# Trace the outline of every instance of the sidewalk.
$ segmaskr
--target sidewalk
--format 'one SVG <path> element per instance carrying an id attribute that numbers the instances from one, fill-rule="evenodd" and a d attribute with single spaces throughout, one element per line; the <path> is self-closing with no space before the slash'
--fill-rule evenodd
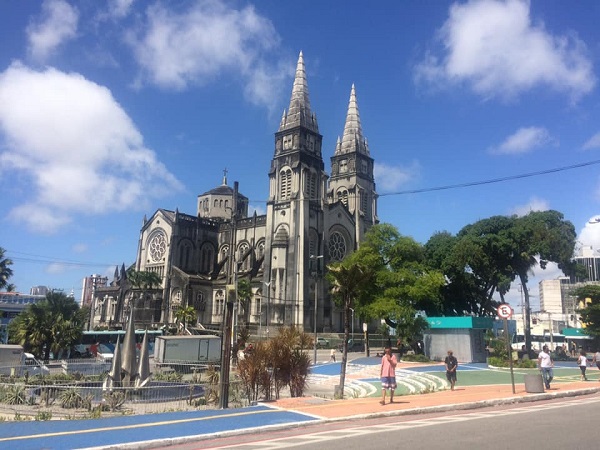
<path id="1" fill-rule="evenodd" d="M 512 385 L 491 385 L 456 387 L 454 391 L 446 390 L 423 394 L 399 396 L 394 399 L 395 403 L 383 405 L 379 403 L 380 397 L 358 398 L 339 400 L 330 400 L 317 397 L 285 398 L 269 404 L 286 410 L 312 415 L 324 419 L 337 419 L 342 420 L 370 416 L 416 414 L 426 412 L 439 412 L 448 410 L 467 409 L 474 409 L 487 406 L 544 400 L 556 398 L 592 394 L 600 392 L 600 382 L 596 381 L 552 383 L 551 389 L 543 393 L 526 393 L 524 384 L 516 384 L 514 395 L 512 391 Z"/>

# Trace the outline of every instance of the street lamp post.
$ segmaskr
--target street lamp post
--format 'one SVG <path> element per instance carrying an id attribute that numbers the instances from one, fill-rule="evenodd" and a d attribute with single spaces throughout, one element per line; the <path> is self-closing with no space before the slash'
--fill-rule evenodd
<path id="1" fill-rule="evenodd" d="M 314 287 L 315 291 L 314 317 L 314 351 L 313 364 L 316 364 L 317 360 L 317 329 L 318 307 L 318 260 L 324 257 L 323 255 L 315 256 L 311 254 L 310 259 L 315 261 L 314 273 L 315 285 Z"/>
<path id="2" fill-rule="evenodd" d="M 266 328 L 266 332 L 267 340 L 269 337 L 269 324 L 270 304 L 270 289 L 271 281 L 267 282 L 263 282 L 264 284 L 267 288 L 267 300 L 266 319 L 265 324 Z"/>
<path id="3" fill-rule="evenodd" d="M 354 308 L 350 308 L 351 312 L 352 322 L 352 338 L 354 341 Z"/>

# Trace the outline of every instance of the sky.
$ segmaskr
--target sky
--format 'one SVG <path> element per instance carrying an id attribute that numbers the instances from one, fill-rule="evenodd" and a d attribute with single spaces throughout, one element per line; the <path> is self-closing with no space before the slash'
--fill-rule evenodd
<path id="1" fill-rule="evenodd" d="M 312 109 L 318 119 L 327 173 L 338 135 L 342 135 L 351 86 L 355 85 L 363 131 L 375 162 L 379 219 L 422 243 L 441 230 L 455 234 L 467 225 L 489 217 L 555 209 L 576 226 L 579 247 L 600 248 L 600 150 L 600 3 L 594 0 L 571 2 L 556 0 L 409 1 L 307 0 L 301 2 L 221 0 L 175 1 L 107 0 L 0 1 L 0 245 L 14 262 L 11 282 L 24 294 L 38 284 L 71 293 L 80 299 L 83 277 L 95 274 L 112 277 L 116 266 L 134 263 L 142 220 L 160 208 L 195 214 L 197 196 L 221 184 L 225 168 L 229 185 L 239 180 L 240 191 L 250 199 L 250 210 L 265 213 L 269 185 L 267 172 L 274 153 L 274 134 L 289 103 L 297 58 L 303 52 Z M 551 264 L 545 271 L 535 267 L 529 285 L 534 310 L 539 280 L 556 278 L 561 273 Z M 519 288 L 514 284 L 507 299 L 514 305 L 519 302 Z"/>

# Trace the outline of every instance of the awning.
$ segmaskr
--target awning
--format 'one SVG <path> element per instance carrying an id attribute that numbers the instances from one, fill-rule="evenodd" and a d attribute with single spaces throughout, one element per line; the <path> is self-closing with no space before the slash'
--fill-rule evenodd
<path id="1" fill-rule="evenodd" d="M 592 336 L 588 335 L 583 328 L 566 328 L 562 330 L 562 333 L 564 337 L 575 339 L 593 339 Z"/>

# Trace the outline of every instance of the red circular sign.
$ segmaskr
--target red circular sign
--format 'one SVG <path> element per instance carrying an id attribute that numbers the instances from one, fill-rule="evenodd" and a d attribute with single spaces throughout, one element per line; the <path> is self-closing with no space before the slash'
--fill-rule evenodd
<path id="1" fill-rule="evenodd" d="M 507 304 L 500 304 L 497 309 L 497 313 L 500 318 L 507 319 L 511 317 L 513 312 L 511 307 Z"/>

